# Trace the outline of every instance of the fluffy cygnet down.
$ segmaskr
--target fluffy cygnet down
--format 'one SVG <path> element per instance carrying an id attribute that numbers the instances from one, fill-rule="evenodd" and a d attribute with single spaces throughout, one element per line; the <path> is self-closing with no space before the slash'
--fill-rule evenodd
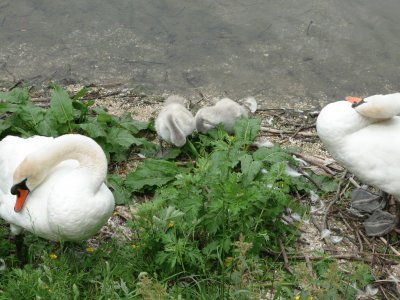
<path id="1" fill-rule="evenodd" d="M 178 147 L 183 146 L 186 142 L 186 137 L 191 134 L 192 134 L 195 129 L 195 120 L 191 112 L 186 109 L 184 105 L 184 98 L 176 95 L 172 95 L 167 98 L 164 106 L 155 121 L 155 125 L 157 133 L 161 139 Z"/>
<path id="2" fill-rule="evenodd" d="M 224 98 L 219 101 L 213 106 L 203 108 L 198 111 L 195 117 L 196 121 L 196 130 L 202 133 L 206 133 L 209 130 L 218 126 L 221 122 L 227 132 L 232 134 L 234 130 L 234 124 L 241 116 L 248 117 L 248 112 L 246 108 L 232 100 L 228 98 Z"/>

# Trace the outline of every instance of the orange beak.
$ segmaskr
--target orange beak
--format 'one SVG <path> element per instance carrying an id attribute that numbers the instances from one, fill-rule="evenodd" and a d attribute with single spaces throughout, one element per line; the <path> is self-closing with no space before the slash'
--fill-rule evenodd
<path id="1" fill-rule="evenodd" d="M 364 99 L 360 98 L 351 96 L 348 96 L 344 99 L 347 101 L 348 101 L 353 104 L 356 104 L 362 101 Z"/>
<path id="2" fill-rule="evenodd" d="M 14 207 L 14 211 L 16 212 L 20 212 L 22 209 L 24 205 L 24 204 L 29 192 L 29 190 L 23 189 L 18 189 L 19 193 L 17 196 L 16 202 Z"/>

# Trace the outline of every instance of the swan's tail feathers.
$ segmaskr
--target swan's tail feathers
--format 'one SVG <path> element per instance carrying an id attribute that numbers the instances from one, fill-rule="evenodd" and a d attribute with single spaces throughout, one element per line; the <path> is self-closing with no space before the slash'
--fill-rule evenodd
<path id="1" fill-rule="evenodd" d="M 258 107 L 258 106 L 257 102 L 255 98 L 251 96 L 248 96 L 244 101 L 244 106 L 249 109 L 249 110 L 251 113 L 255 113 Z"/>

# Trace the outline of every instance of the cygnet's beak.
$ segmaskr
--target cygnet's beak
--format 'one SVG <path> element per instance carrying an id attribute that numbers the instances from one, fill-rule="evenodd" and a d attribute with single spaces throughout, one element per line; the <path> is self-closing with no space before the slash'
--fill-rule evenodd
<path id="1" fill-rule="evenodd" d="M 23 207 L 27 197 L 30 191 L 26 184 L 27 179 L 26 179 L 21 182 L 12 186 L 11 190 L 11 194 L 16 195 L 17 195 L 16 204 L 15 202 L 14 210 L 15 212 L 19 212 L 21 211 Z"/>
<path id="2" fill-rule="evenodd" d="M 364 100 L 362 98 L 350 96 L 348 96 L 344 99 L 347 101 L 351 103 L 353 108 L 358 106 L 364 103 Z"/>

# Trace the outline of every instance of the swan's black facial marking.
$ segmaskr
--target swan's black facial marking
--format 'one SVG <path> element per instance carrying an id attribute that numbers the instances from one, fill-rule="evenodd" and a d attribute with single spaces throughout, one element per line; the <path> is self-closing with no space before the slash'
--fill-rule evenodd
<path id="1" fill-rule="evenodd" d="M 25 190 L 30 191 L 26 184 L 27 180 L 27 178 L 25 179 L 19 183 L 15 184 L 11 189 L 11 194 L 14 195 L 20 196 L 20 190 Z"/>
<path id="2" fill-rule="evenodd" d="M 362 100 L 356 103 L 354 103 L 352 104 L 352 108 L 358 107 L 358 106 L 363 104 L 366 103 L 363 98 Z"/>
<path id="3" fill-rule="evenodd" d="M 14 195 L 17 195 L 15 204 L 14 209 L 15 212 L 18 213 L 23 209 L 23 207 L 28 195 L 30 192 L 29 188 L 27 186 L 27 178 L 25 179 L 19 183 L 15 184 L 11 189 L 11 193 Z"/>

